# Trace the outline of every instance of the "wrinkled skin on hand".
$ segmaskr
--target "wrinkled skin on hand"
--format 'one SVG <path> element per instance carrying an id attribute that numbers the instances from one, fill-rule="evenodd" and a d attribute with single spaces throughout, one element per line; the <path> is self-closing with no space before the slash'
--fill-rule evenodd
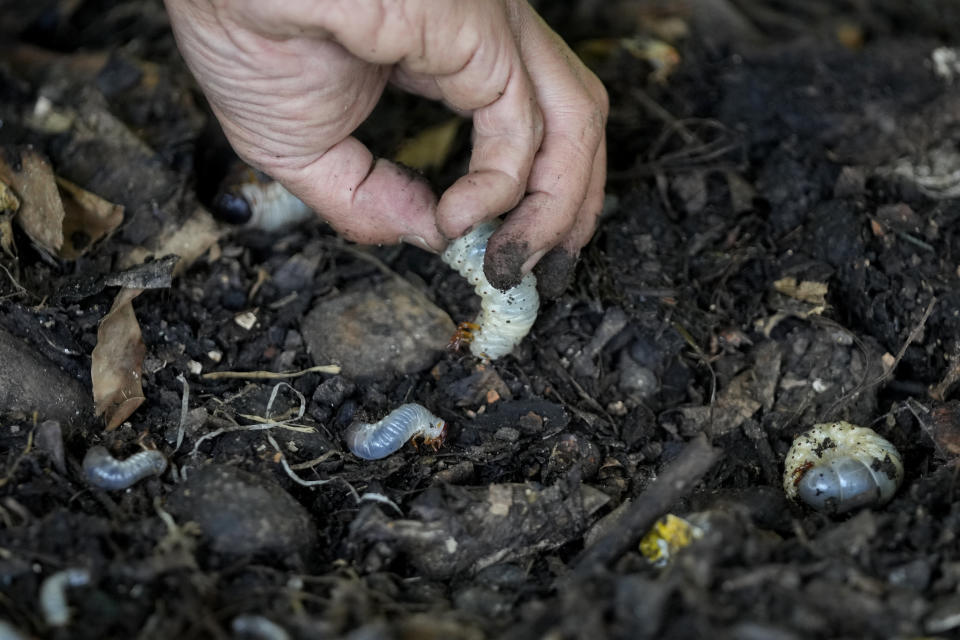
<path id="1" fill-rule="evenodd" d="M 363 243 L 409 242 L 436 252 L 478 223 L 510 211 L 501 229 L 490 240 L 484 268 L 489 281 L 499 288 L 511 287 L 545 255 L 539 274 L 545 294 L 558 295 L 565 286 L 576 255 L 592 234 L 601 208 L 606 171 L 605 123 L 608 110 L 607 95 L 602 85 L 524 0 L 286 0 L 279 3 L 250 0 L 165 0 L 182 55 L 199 82 L 235 151 L 246 161 L 284 184 L 348 239 Z M 373 109 L 387 82 L 445 103 L 455 111 L 472 115 L 474 138 L 469 171 L 437 199 L 425 181 L 373 154 L 351 134 Z"/>

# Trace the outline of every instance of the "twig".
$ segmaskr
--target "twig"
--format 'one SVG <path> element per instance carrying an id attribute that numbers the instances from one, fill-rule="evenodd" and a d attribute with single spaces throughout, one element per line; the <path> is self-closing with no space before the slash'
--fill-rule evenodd
<path id="1" fill-rule="evenodd" d="M 181 372 L 176 379 L 183 384 L 183 391 L 181 401 L 181 406 L 180 419 L 177 434 L 176 446 L 172 453 L 175 453 L 180 447 L 184 438 L 186 421 L 189 407 L 189 384 Z"/>
<path id="2" fill-rule="evenodd" d="M 930 387 L 928 391 L 929 396 L 935 400 L 942 402 L 951 388 L 960 378 L 960 345 L 955 344 L 953 353 L 947 357 L 949 364 L 947 371 L 943 378 L 937 384 Z"/>
<path id="3" fill-rule="evenodd" d="M 201 377 L 205 379 L 278 379 L 299 377 L 311 373 L 339 374 L 342 368 L 338 365 L 318 365 L 301 371 L 285 372 L 255 371 L 246 372 L 238 371 L 220 371 L 203 374 Z"/>
<path id="4" fill-rule="evenodd" d="M 589 576 L 598 568 L 608 565 L 637 544 L 642 537 L 659 518 L 679 499 L 689 493 L 700 479 L 720 457 L 721 450 L 711 446 L 702 432 L 687 444 L 681 453 L 647 488 L 613 526 L 611 531 L 596 541 L 582 553 L 575 566 L 573 576 L 581 578 Z"/>
<path id="5" fill-rule="evenodd" d="M 274 448 L 280 456 L 280 462 L 285 472 L 293 481 L 302 486 L 308 487 L 321 486 L 334 481 L 339 481 L 346 485 L 351 494 L 354 498 L 356 503 L 360 504 L 361 498 L 355 488 L 347 481 L 343 478 L 339 476 L 322 480 L 305 480 L 299 477 L 293 470 L 289 464 L 284 453 L 272 435 L 268 433 L 266 435 L 269 442 Z"/>
<path id="6" fill-rule="evenodd" d="M 34 430 L 31 430 L 28 434 L 27 443 L 24 449 L 12 463 L 4 477 L 0 479 L 0 487 L 5 486 L 12 478 L 19 465 L 32 449 L 34 434 Z"/>
<path id="7" fill-rule="evenodd" d="M 303 427 L 291 426 L 290 423 L 303 417 L 306 407 L 305 396 L 286 382 L 280 382 L 275 385 L 266 406 L 264 418 L 256 418 L 266 421 L 261 424 L 239 425 L 232 427 L 224 427 L 204 435 L 197 440 L 191 452 L 191 456 L 197 455 L 200 446 L 204 441 L 215 438 L 226 433 L 241 431 L 255 431 L 271 429 L 277 427 L 291 429 L 297 431 L 302 431 Z M 273 404 L 281 387 L 287 387 L 297 395 L 299 402 L 299 408 L 295 417 L 282 420 L 269 420 Z"/>
<path id="8" fill-rule="evenodd" d="M 4 265 L 0 265 L 0 269 L 4 271 L 11 281 L 11 282 L 16 290 L 16 292 L 8 295 L 0 297 L 0 300 L 3 300 L 14 297 L 18 295 L 29 296 L 29 293 L 16 279 Z"/>
<path id="9" fill-rule="evenodd" d="M 402 517 L 404 515 L 403 512 L 397 504 L 386 496 L 380 493 L 366 492 L 360 498 L 359 502 L 369 501 L 376 502 L 390 506 Z"/>
<path id="10" fill-rule="evenodd" d="M 681 336 L 694 351 L 700 361 L 708 370 L 711 376 L 711 382 L 709 404 L 713 405 L 716 399 L 717 379 L 716 374 L 708 357 L 687 329 L 677 321 L 673 321 L 672 326 Z"/>
<path id="11" fill-rule="evenodd" d="M 318 457 L 307 461 L 291 465 L 291 469 L 297 471 L 311 468 L 333 457 L 340 455 L 340 452 L 334 450 L 330 450 Z"/>

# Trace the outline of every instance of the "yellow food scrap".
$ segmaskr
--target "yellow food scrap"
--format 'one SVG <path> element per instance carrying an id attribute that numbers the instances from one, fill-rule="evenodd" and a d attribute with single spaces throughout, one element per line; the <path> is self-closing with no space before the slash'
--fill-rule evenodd
<path id="1" fill-rule="evenodd" d="M 456 117 L 434 126 L 428 127 L 412 138 L 405 141 L 395 154 L 395 161 L 412 168 L 420 170 L 437 169 L 443 166 L 451 152 L 459 129 L 464 120 Z"/>
<path id="2" fill-rule="evenodd" d="M 642 539 L 639 545 L 639 549 L 643 556 L 655 566 L 660 567 L 666 566 L 671 560 L 674 554 L 695 540 L 703 537 L 703 530 L 684 519 L 671 514 L 667 515 L 658 520 Z"/>
<path id="3" fill-rule="evenodd" d="M 773 284 L 776 291 L 795 299 L 811 304 L 821 306 L 826 305 L 826 296 L 828 292 L 828 286 L 826 283 L 814 281 L 798 281 L 795 277 L 789 276 L 776 280 Z"/>

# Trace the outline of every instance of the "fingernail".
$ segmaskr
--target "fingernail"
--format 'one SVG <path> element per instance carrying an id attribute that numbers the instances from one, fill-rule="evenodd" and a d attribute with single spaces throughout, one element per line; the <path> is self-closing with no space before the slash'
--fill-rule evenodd
<path id="1" fill-rule="evenodd" d="M 431 247 L 423 237 L 415 235 L 402 235 L 399 239 L 401 242 L 409 244 L 425 250 L 432 253 L 437 253 L 437 250 Z"/>

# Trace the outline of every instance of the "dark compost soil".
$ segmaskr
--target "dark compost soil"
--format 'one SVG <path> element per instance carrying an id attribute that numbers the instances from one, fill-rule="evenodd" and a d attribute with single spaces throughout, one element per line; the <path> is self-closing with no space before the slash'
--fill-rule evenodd
<path id="1" fill-rule="evenodd" d="M 122 227 L 77 260 L 50 259 L 15 226 L 16 257 L 0 251 L 0 347 L 7 349 L 0 384 L 25 388 L 0 410 L 0 616 L 12 625 L 2 638 L 283 638 L 256 623 L 268 618 L 292 638 L 771 638 L 955 637 L 960 627 L 960 509 L 954 497 L 960 416 L 954 382 L 960 373 L 960 64 L 937 70 L 932 55 L 956 37 L 960 14 L 953 3 L 851 3 L 703 2 L 692 11 L 671 2 L 541 3 L 544 15 L 589 58 L 611 93 L 609 182 L 603 219 L 565 295 L 544 304 L 536 327 L 514 354 L 486 366 L 463 353 L 438 353 L 419 373 L 308 374 L 285 380 L 305 398 L 304 430 L 229 431 L 198 443 L 201 435 L 264 417 L 275 379 L 203 379 L 197 371 L 291 371 L 329 363 L 308 349 L 310 334 L 358 329 L 303 323 L 312 308 L 401 279 L 458 321 L 470 318 L 477 304 L 467 284 L 436 258 L 410 247 L 359 248 L 345 244 L 319 223 L 277 233 L 227 232 L 167 287 L 147 290 L 133 303 L 146 346 L 142 377 L 145 401 L 120 428 L 108 432 L 90 410 L 91 360 L 99 323 L 118 292 L 104 278 L 123 269 L 127 255 L 195 212 L 197 196 L 215 189 L 223 147 L 178 56 L 160 3 L 6 2 L 0 14 L 0 144 L 11 167 L 32 144 L 61 176 L 126 208 Z M 842 419 L 872 427 L 900 448 L 907 472 L 892 503 L 832 518 L 786 502 L 781 485 L 783 457 L 794 436 L 818 422 Z M 356 417 L 376 417 L 409 400 L 423 403 L 447 421 L 451 430 L 441 450 L 407 447 L 385 460 L 364 463 L 345 452 L 341 433 Z M 87 449 L 98 443 L 125 457 L 143 444 L 167 454 L 174 469 L 116 493 L 88 487 L 79 466 Z M 360 133 L 382 155 L 446 115 L 436 106 L 391 93 Z M 658 518 L 669 513 L 703 523 L 704 535 L 658 568 L 640 553 L 637 543 Z M 90 570 L 90 583 L 66 590 L 72 615 L 67 626 L 50 627 L 40 609 L 39 586 L 53 573 L 73 566 Z M 665 55 L 644 55 L 618 38 L 668 39 L 656 26 L 685 26 L 690 35 L 673 40 L 680 64 L 654 74 Z M 462 129 L 450 160 L 429 176 L 440 188 L 465 168 L 470 136 Z M 375 355 L 392 334 L 413 329 L 388 317 L 359 347 Z M 72 126 L 36 125 L 39 103 L 75 114 Z M 271 415 L 298 409 L 297 395 L 281 386 Z M 177 449 L 184 384 L 189 383 L 187 434 Z M 253 311 L 250 329 L 235 319 Z M 38 427 L 52 417 L 61 429 Z"/>

